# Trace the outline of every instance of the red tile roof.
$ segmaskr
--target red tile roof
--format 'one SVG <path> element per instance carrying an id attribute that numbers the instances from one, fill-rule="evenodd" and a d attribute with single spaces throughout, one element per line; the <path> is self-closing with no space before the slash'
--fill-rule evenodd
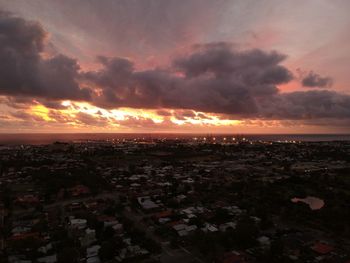
<path id="1" fill-rule="evenodd" d="M 169 210 L 165 210 L 167 211 L 164 211 L 154 214 L 154 217 L 157 218 L 161 218 L 168 217 L 172 215 L 172 211 Z"/>
<path id="2" fill-rule="evenodd" d="M 37 232 L 30 232 L 28 233 L 24 233 L 16 235 L 11 236 L 9 239 L 10 240 L 22 240 L 28 238 L 39 238 L 39 233 Z"/>
<path id="3" fill-rule="evenodd" d="M 312 247 L 313 248 L 311 249 L 319 254 L 327 254 L 333 251 L 334 249 L 335 248 L 327 244 L 321 242 L 317 242 L 319 243 L 315 243 Z"/>
<path id="4" fill-rule="evenodd" d="M 90 189 L 87 187 L 83 185 L 77 185 L 69 190 L 71 191 L 71 192 L 73 196 L 78 196 L 84 194 L 90 194 Z"/>
<path id="5" fill-rule="evenodd" d="M 242 255 L 241 255 L 234 253 L 229 253 L 225 254 L 223 258 L 220 262 L 223 263 L 247 263 L 247 262 Z"/>

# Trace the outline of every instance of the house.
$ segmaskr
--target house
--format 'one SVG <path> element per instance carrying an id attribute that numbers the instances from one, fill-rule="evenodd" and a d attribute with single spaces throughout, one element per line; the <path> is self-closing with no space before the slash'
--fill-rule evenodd
<path id="1" fill-rule="evenodd" d="M 71 228 L 76 229 L 85 229 L 87 226 L 87 220 L 85 219 L 79 219 L 74 218 L 70 219 L 70 224 Z"/>
<path id="2" fill-rule="evenodd" d="M 90 245 L 96 241 L 96 239 L 95 230 L 93 229 L 89 229 L 89 228 L 85 230 L 85 235 L 80 238 L 80 242 L 82 247 L 86 247 Z"/>
<path id="3" fill-rule="evenodd" d="M 148 196 L 144 196 L 146 197 L 138 197 L 137 199 L 140 206 L 145 210 L 153 210 L 159 208 L 159 205 L 152 201 L 150 197 Z"/>
<path id="4" fill-rule="evenodd" d="M 104 227 L 113 226 L 119 223 L 117 219 L 113 216 L 101 215 L 97 217 L 97 218 L 99 222 L 103 222 Z"/>
<path id="5" fill-rule="evenodd" d="M 222 263 L 247 263 L 247 262 L 244 256 L 241 254 L 235 251 L 233 251 L 225 254 L 224 255 L 219 262 Z"/>
<path id="6" fill-rule="evenodd" d="M 39 203 L 39 198 L 36 196 L 31 194 L 27 194 L 27 195 L 18 196 L 16 200 L 16 204 L 17 203 L 25 205 L 34 205 L 38 203 Z"/>
<path id="7" fill-rule="evenodd" d="M 166 210 L 161 212 L 160 212 L 153 215 L 154 218 L 157 219 L 171 217 L 173 214 L 174 213 L 170 210 Z"/>
<path id="8" fill-rule="evenodd" d="M 324 255 L 329 253 L 333 251 L 334 251 L 334 247 L 330 246 L 330 245 L 323 242 L 316 242 L 311 248 L 313 251 L 319 254 Z"/>
<path id="9" fill-rule="evenodd" d="M 29 238 L 40 239 L 40 234 L 37 232 L 26 232 L 28 233 L 23 233 L 15 235 L 13 235 L 8 239 L 11 241 L 19 240 L 23 240 Z"/>
<path id="10" fill-rule="evenodd" d="M 79 202 L 72 202 L 71 204 L 67 205 L 67 210 L 72 211 L 77 211 L 82 209 L 83 208 L 83 204 Z"/>
<path id="11" fill-rule="evenodd" d="M 196 230 L 197 228 L 197 226 L 196 225 L 192 225 L 180 224 L 182 223 L 175 225 L 174 224 L 173 228 L 177 233 L 180 237 L 186 236 L 191 232 Z"/>
<path id="12" fill-rule="evenodd" d="M 24 255 L 12 255 L 8 256 L 8 262 L 11 263 L 32 263 L 32 260 L 26 259 Z"/>
<path id="13" fill-rule="evenodd" d="M 269 247 L 271 243 L 270 238 L 265 236 L 260 236 L 262 237 L 258 237 L 257 240 L 262 247 Z"/>
<path id="14" fill-rule="evenodd" d="M 87 258 L 95 257 L 98 256 L 98 253 L 101 247 L 100 245 L 93 245 L 95 246 L 88 247 L 86 250 L 86 254 Z"/>
<path id="15" fill-rule="evenodd" d="M 94 257 L 87 258 L 86 263 L 100 263 L 101 262 L 98 256 L 94 256 Z"/>
<path id="16" fill-rule="evenodd" d="M 72 196 L 76 197 L 79 196 L 90 194 L 90 189 L 87 187 L 83 185 L 76 185 L 76 186 L 69 189 L 70 192 Z"/>
<path id="17" fill-rule="evenodd" d="M 223 224 L 222 223 L 219 227 L 219 229 L 221 232 L 225 232 L 229 229 L 235 229 L 236 227 L 236 223 L 232 222 L 228 222 Z"/>
<path id="18" fill-rule="evenodd" d="M 205 222 L 204 227 L 201 228 L 203 232 L 216 232 L 218 231 L 217 227 L 211 224 L 207 223 L 206 224 Z"/>
<path id="19" fill-rule="evenodd" d="M 57 255 L 55 254 L 52 255 L 38 258 L 37 257 L 37 261 L 40 263 L 53 263 L 57 262 Z"/>
<path id="20" fill-rule="evenodd" d="M 11 231 L 12 234 L 17 235 L 23 233 L 29 232 L 31 229 L 30 227 L 22 226 L 16 226 L 18 227 L 14 227 Z"/>
<path id="21" fill-rule="evenodd" d="M 45 254 L 53 248 L 52 243 L 50 243 L 46 244 L 46 245 L 39 248 L 38 247 L 38 252 L 40 252 L 44 254 Z"/>
<path id="22" fill-rule="evenodd" d="M 158 221 L 160 224 L 164 224 L 169 222 L 172 220 L 170 218 L 166 217 L 162 218 L 159 218 Z"/>

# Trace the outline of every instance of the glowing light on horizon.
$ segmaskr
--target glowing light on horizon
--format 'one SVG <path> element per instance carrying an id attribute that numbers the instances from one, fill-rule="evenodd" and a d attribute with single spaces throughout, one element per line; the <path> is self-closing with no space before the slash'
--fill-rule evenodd
<path id="1" fill-rule="evenodd" d="M 237 120 L 223 119 L 218 115 L 214 114 L 192 111 L 193 115 L 192 117 L 186 117 L 178 118 L 176 114 L 180 114 L 185 110 L 163 109 L 169 112 L 171 116 L 158 115 L 157 110 L 145 109 L 124 108 L 112 109 L 106 109 L 98 107 L 86 102 L 76 102 L 66 100 L 61 102 L 61 104 L 65 109 L 50 109 L 40 104 L 30 107 L 28 113 L 39 117 L 48 122 L 56 123 L 63 122 L 71 126 L 75 127 L 90 126 L 80 119 L 83 117 L 90 118 L 92 123 L 95 118 L 96 122 L 101 121 L 108 127 L 113 128 L 120 127 L 121 123 L 132 120 L 136 121 L 152 121 L 155 125 L 159 124 L 170 125 L 201 127 L 210 126 L 216 127 L 221 126 L 233 126 L 240 125 L 241 121 Z M 200 116 L 205 114 L 205 119 Z M 83 116 L 80 114 L 86 114 Z M 57 118 L 58 115 L 61 118 Z"/>
<path id="2" fill-rule="evenodd" d="M 49 111 L 45 106 L 41 105 L 34 105 L 36 106 L 32 106 L 30 110 L 33 114 L 39 117 L 40 117 L 46 121 L 50 121 L 52 120 L 48 115 Z"/>

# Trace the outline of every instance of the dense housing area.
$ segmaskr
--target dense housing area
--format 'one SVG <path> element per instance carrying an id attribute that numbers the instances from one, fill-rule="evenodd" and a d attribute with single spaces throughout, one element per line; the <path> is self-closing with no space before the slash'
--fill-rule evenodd
<path id="1" fill-rule="evenodd" d="M 0 261 L 12 263 L 99 262 L 273 262 L 350 262 L 350 142 L 250 141 L 244 138 L 222 137 L 199 137 L 184 139 L 146 139 L 142 138 L 33 145 L 1 146 L 0 151 Z"/>

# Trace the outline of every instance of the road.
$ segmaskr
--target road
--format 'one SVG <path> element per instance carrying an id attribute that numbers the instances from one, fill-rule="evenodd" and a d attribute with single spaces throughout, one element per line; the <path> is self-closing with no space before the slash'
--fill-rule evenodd
<path id="1" fill-rule="evenodd" d="M 162 240 L 159 236 L 155 235 L 152 229 L 148 225 L 143 222 L 143 214 L 139 214 L 134 212 L 130 209 L 124 209 L 123 215 L 127 218 L 132 221 L 137 228 L 145 233 L 147 237 L 160 244 L 162 248 L 162 252 L 159 258 L 161 262 L 168 263 L 178 263 L 176 262 L 187 263 L 196 262 L 205 263 L 189 251 L 181 246 L 178 248 L 172 248 L 169 243 L 169 241 Z"/>
<path id="2" fill-rule="evenodd" d="M 169 243 L 169 241 L 163 240 L 158 236 L 154 234 L 153 230 L 148 225 L 143 222 L 143 214 L 138 214 L 130 209 L 124 209 L 123 216 L 132 221 L 139 230 L 144 232 L 147 236 L 149 238 L 161 245 L 162 252 L 158 258 L 161 262 L 168 263 L 175 263 L 179 262 L 184 263 L 189 263 L 196 262 L 205 263 L 197 257 L 192 253 L 185 248 L 181 247 L 177 248 L 172 248 Z M 55 203 L 43 205 L 44 210 L 47 209 L 51 209 L 57 207 L 61 207 L 63 210 L 65 206 L 75 202 L 82 202 L 95 199 L 102 199 L 107 198 L 118 201 L 120 196 L 115 192 L 105 192 L 94 196 L 90 196 L 59 201 L 55 202 Z M 28 213 L 28 212 L 36 210 L 33 208 L 31 209 L 18 209 L 14 211 L 14 214 Z"/>

